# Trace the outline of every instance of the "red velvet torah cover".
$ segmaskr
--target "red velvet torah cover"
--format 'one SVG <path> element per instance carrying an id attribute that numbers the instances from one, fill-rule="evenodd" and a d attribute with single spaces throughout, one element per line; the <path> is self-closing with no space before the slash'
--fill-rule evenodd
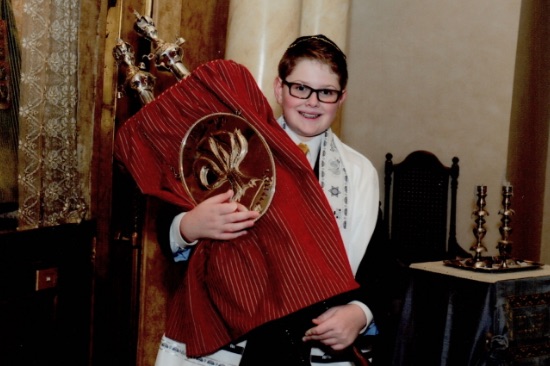
<path id="1" fill-rule="evenodd" d="M 200 118 L 213 113 L 239 113 L 264 137 L 272 152 L 276 170 L 275 194 L 267 211 L 247 234 L 236 240 L 226 242 L 203 239 L 196 247 L 190 259 L 187 272 L 171 302 L 165 336 L 186 344 L 188 356 L 193 357 L 212 353 L 222 346 L 264 323 L 281 317 L 312 304 L 358 287 L 351 271 L 333 213 L 319 184 L 303 154 L 276 122 L 270 107 L 252 75 L 244 66 L 228 60 L 215 60 L 200 66 L 189 76 L 167 90 L 124 123 L 116 134 L 115 158 L 121 162 L 131 174 L 144 194 L 154 196 L 189 210 L 193 207 L 192 199 L 188 196 L 179 176 L 179 156 L 181 143 L 187 131 Z"/>

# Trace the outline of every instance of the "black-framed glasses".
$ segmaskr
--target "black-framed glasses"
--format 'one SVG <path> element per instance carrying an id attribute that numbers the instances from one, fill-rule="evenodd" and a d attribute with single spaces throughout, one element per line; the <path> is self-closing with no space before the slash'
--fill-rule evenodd
<path id="1" fill-rule="evenodd" d="M 283 84 L 288 86 L 290 95 L 296 98 L 303 99 L 307 99 L 315 92 L 319 101 L 325 103 L 335 103 L 339 100 L 343 93 L 343 91 L 332 89 L 314 89 L 310 87 L 300 83 L 294 83 L 285 81 L 287 80 L 282 80 Z"/>

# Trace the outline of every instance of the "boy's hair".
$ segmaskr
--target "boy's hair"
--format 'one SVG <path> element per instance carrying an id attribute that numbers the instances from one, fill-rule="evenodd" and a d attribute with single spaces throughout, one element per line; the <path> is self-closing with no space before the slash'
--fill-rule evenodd
<path id="1" fill-rule="evenodd" d="M 292 73 L 297 63 L 302 59 L 308 59 L 315 60 L 328 65 L 333 72 L 338 75 L 341 89 L 344 90 L 347 84 L 348 78 L 348 74 L 346 56 L 334 42 L 322 34 L 310 36 L 303 36 L 298 38 L 287 48 L 280 61 L 278 67 L 278 75 L 284 81 L 288 75 Z"/>

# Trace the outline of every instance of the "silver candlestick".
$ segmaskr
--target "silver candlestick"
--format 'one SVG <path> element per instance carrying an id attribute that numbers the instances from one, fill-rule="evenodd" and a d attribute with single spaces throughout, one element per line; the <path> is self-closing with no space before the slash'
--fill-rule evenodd
<path id="1" fill-rule="evenodd" d="M 512 220 L 511 217 L 515 212 L 511 208 L 511 198 L 513 194 L 513 189 L 511 185 L 506 185 L 502 187 L 502 194 L 503 198 L 502 203 L 503 208 L 498 212 L 502 217 L 500 221 L 502 223 L 499 229 L 501 235 L 501 239 L 498 242 L 497 248 L 499 252 L 499 257 L 502 268 L 506 268 L 516 264 L 511 256 L 512 246 L 512 242 L 509 238 L 512 231 L 510 224 Z"/>
<path id="2" fill-rule="evenodd" d="M 499 255 L 482 257 L 482 253 L 487 250 L 482 241 L 487 231 L 484 227 L 485 219 L 489 214 L 485 209 L 487 192 L 487 186 L 476 186 L 477 200 L 477 209 L 472 212 L 476 217 L 473 233 L 477 240 L 470 249 L 476 254 L 470 258 L 463 260 L 444 260 L 445 265 L 459 268 L 484 272 L 498 272 L 519 271 L 542 268 L 543 263 L 527 260 L 512 257 L 512 243 L 510 236 L 512 229 L 510 224 L 512 220 L 511 217 L 515 212 L 511 208 L 512 186 L 508 184 L 502 187 L 502 209 L 498 211 L 501 216 L 501 226 L 499 229 L 501 237 L 496 247 L 499 251 Z"/>
<path id="3" fill-rule="evenodd" d="M 487 186 L 476 186 L 477 198 L 477 209 L 472 213 L 476 216 L 475 221 L 476 226 L 474 227 L 473 232 L 476 239 L 476 243 L 469 249 L 474 251 L 474 255 L 472 259 L 474 267 L 484 266 L 485 262 L 483 261 L 482 252 L 488 251 L 482 243 L 483 238 L 485 237 L 486 231 L 484 227 L 485 221 L 486 223 L 485 217 L 489 215 L 488 211 L 485 210 L 487 191 Z"/>

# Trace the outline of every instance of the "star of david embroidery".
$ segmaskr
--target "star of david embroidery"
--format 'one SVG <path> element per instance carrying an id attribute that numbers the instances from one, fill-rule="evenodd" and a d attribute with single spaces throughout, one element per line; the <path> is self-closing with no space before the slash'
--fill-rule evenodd
<path id="1" fill-rule="evenodd" d="M 341 192 L 339 188 L 340 187 L 335 187 L 333 185 L 329 191 L 330 192 L 332 196 L 334 196 L 338 197 Z"/>

